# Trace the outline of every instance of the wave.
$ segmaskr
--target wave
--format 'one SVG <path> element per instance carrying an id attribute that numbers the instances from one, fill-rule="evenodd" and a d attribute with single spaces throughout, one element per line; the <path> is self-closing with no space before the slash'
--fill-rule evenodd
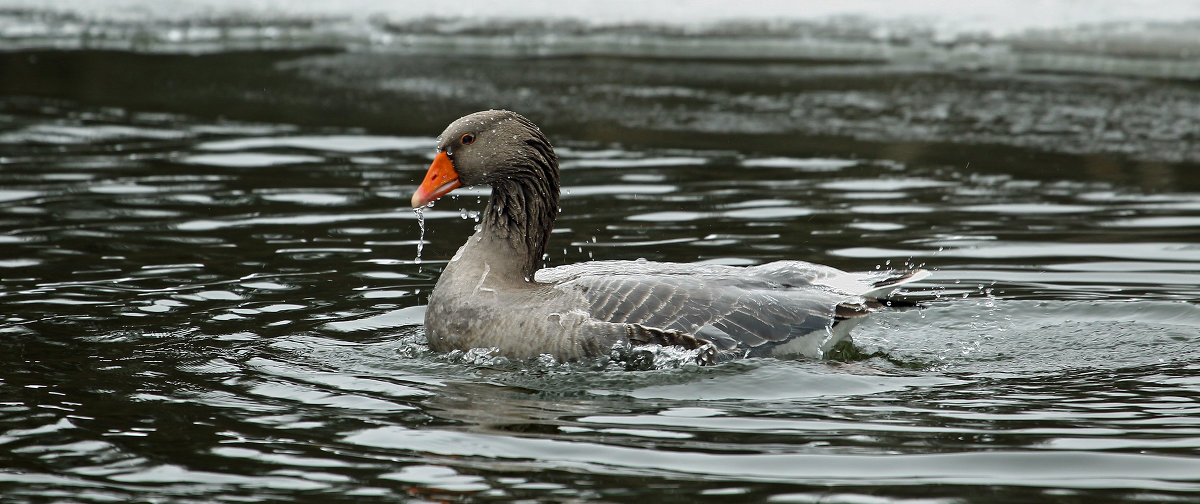
<path id="1" fill-rule="evenodd" d="M 1030 16 L 1002 3 L 984 2 L 947 11 L 930 2 L 906 2 L 898 6 L 858 0 L 822 7 L 772 1 L 747 10 L 737 2 L 678 2 L 633 8 L 633 2 L 583 4 L 554 9 L 548 2 L 529 0 L 497 6 L 474 6 L 470 12 L 448 15 L 425 3 L 401 1 L 379 4 L 357 0 L 336 3 L 296 2 L 283 11 L 270 2 L 211 0 L 167 7 L 145 0 L 65 1 L 50 7 L 19 0 L 0 10 L 0 46 L 12 50 L 39 48 L 132 50 L 142 52 L 207 52 L 328 47 L 358 51 L 463 55 L 487 57 L 596 57 L 840 63 L 938 70 L 1069 73 L 1197 80 L 1200 70 L 1200 4 L 1166 0 L 1134 9 L 1121 2 L 1088 3 L 1087 10 L 1068 0 L 1037 2 L 1045 16 Z"/>

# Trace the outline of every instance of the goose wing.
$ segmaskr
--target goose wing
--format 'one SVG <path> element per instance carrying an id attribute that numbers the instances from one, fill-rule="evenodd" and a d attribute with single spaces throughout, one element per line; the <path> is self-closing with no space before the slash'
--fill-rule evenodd
<path id="1" fill-rule="evenodd" d="M 572 291 L 581 298 L 591 316 L 607 322 L 624 323 L 681 332 L 711 341 L 722 351 L 744 350 L 753 355 L 768 355 L 773 348 L 817 331 L 826 332 L 841 320 L 865 315 L 880 305 L 866 294 L 881 290 L 881 283 L 891 287 L 910 280 L 911 275 L 869 275 L 845 273 L 834 268 L 797 261 L 784 261 L 746 268 L 740 267 L 631 261 L 585 263 L 541 271 L 537 280 L 556 282 L 556 288 Z"/>

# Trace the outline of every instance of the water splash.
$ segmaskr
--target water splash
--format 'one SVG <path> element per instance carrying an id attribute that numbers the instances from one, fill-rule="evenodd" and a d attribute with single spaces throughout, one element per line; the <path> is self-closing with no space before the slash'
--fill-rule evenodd
<path id="1" fill-rule="evenodd" d="M 477 224 L 481 222 L 481 212 L 474 210 L 469 210 L 464 208 L 460 210 L 460 217 L 465 220 L 471 220 Z"/>
<path id="2" fill-rule="evenodd" d="M 421 264 L 422 260 L 421 257 L 423 249 L 425 229 L 424 210 L 427 207 L 421 207 L 419 208 L 414 208 L 413 211 L 417 218 L 420 231 L 420 235 L 416 245 L 417 250 L 414 262 L 416 264 Z"/>

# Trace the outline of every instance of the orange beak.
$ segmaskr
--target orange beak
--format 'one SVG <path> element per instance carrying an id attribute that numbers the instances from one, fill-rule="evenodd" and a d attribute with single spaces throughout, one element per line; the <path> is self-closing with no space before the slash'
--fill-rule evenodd
<path id="1" fill-rule="evenodd" d="M 412 197 L 411 204 L 413 208 L 420 208 L 461 186 L 458 174 L 455 170 L 452 162 L 444 151 L 439 151 L 427 172 L 425 179 Z"/>

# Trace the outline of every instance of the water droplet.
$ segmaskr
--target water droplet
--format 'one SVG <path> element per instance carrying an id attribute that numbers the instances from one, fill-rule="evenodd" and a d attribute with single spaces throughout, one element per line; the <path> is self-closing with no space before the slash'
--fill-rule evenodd
<path id="1" fill-rule="evenodd" d="M 421 255 L 423 250 L 423 246 L 425 230 L 425 223 L 423 213 L 425 207 L 413 209 L 418 221 L 420 231 L 420 235 L 417 244 L 417 248 L 416 257 L 414 261 L 417 265 L 421 263 Z"/>

